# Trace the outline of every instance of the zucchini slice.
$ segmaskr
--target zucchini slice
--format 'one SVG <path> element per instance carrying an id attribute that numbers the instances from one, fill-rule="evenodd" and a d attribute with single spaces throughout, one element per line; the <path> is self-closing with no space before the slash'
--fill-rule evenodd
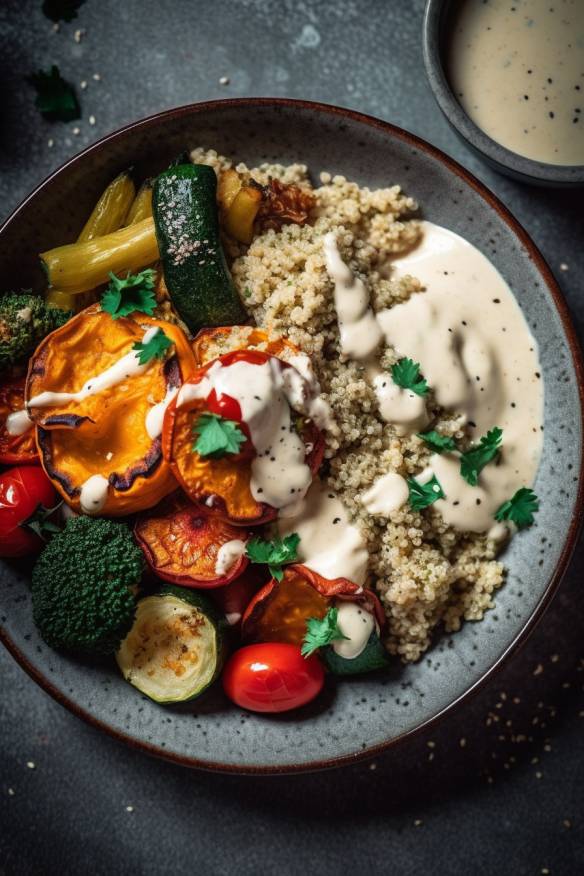
<path id="1" fill-rule="evenodd" d="M 382 669 L 388 668 L 390 664 L 390 658 L 376 631 L 373 631 L 370 636 L 364 649 L 359 655 L 354 658 L 348 659 L 337 654 L 331 645 L 321 648 L 320 655 L 330 672 L 337 675 L 349 675 L 362 674 Z"/>
<path id="2" fill-rule="evenodd" d="M 117 652 L 116 659 L 125 679 L 148 697 L 158 703 L 175 703 L 194 699 L 209 687 L 221 671 L 225 658 L 224 625 L 212 603 L 199 594 L 176 587 L 168 586 L 155 595 L 145 597 L 139 601 L 133 626 Z"/>
<path id="3" fill-rule="evenodd" d="M 248 318 L 227 266 L 220 238 L 216 198 L 217 182 L 215 171 L 207 165 L 179 164 L 168 169 L 158 176 L 154 184 L 153 197 L 153 213 L 166 286 L 175 309 L 194 335 L 203 326 L 233 325 L 245 322 Z"/>

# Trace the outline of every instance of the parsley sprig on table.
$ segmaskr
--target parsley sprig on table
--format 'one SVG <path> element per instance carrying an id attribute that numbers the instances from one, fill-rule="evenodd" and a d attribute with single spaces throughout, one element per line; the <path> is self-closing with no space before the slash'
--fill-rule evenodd
<path id="1" fill-rule="evenodd" d="M 252 563 L 267 564 L 271 575 L 278 581 L 283 580 L 283 564 L 294 562 L 297 558 L 297 550 L 301 537 L 295 532 L 283 538 L 277 537 L 271 540 L 265 540 L 258 537 L 251 540 L 247 545 L 246 554 Z"/>
<path id="2" fill-rule="evenodd" d="M 420 365 L 409 358 L 402 358 L 391 367 L 391 373 L 394 383 L 400 387 L 411 391 L 420 396 L 424 396 L 429 392 L 429 387 L 426 381 L 420 374 Z"/>
<path id="3" fill-rule="evenodd" d="M 495 427 L 479 440 L 479 444 L 462 453 L 460 460 L 460 472 L 462 477 L 472 486 L 477 486 L 478 482 L 478 476 L 484 467 L 497 456 L 500 450 L 503 432 L 499 427 Z"/>
<path id="4" fill-rule="evenodd" d="M 110 281 L 101 298 L 101 308 L 115 319 L 137 312 L 141 312 L 151 316 L 154 312 L 156 303 L 154 288 L 156 273 L 153 269 L 147 269 L 137 274 L 128 273 L 127 277 L 121 278 L 110 272 Z"/>
<path id="5" fill-rule="evenodd" d="M 215 414 L 209 413 L 201 413 L 192 427 L 192 432 L 198 436 L 192 447 L 201 457 L 220 458 L 228 454 L 238 454 L 242 445 L 246 440 L 246 436 L 241 430 L 238 423 Z"/>
<path id="6" fill-rule="evenodd" d="M 409 494 L 408 500 L 411 507 L 414 511 L 418 511 L 430 506 L 439 499 L 447 498 L 437 478 L 434 474 L 431 479 L 424 484 L 412 477 L 407 479 Z"/>
<path id="7" fill-rule="evenodd" d="M 308 657 L 318 649 L 327 645 L 334 641 L 348 639 L 340 630 L 338 626 L 338 608 L 332 607 L 327 610 L 325 615 L 322 619 L 314 618 L 309 618 L 306 623 L 306 632 L 302 643 L 301 652 L 304 657 Z"/>
<path id="8" fill-rule="evenodd" d="M 34 87 L 37 93 L 35 104 L 43 116 L 50 121 L 70 121 L 80 118 L 81 112 L 75 91 L 72 85 L 61 76 L 58 66 L 52 65 L 51 69 L 47 72 L 40 70 L 28 77 L 27 81 Z"/>
<path id="9" fill-rule="evenodd" d="M 539 503 L 537 495 L 529 488 L 522 487 L 518 490 L 511 499 L 502 504 L 495 514 L 495 519 L 500 522 L 507 521 L 513 522 L 520 529 L 532 525 L 534 521 L 534 514 L 539 508 Z"/>
<path id="10" fill-rule="evenodd" d="M 138 342 L 133 345 L 132 349 L 137 352 L 140 366 L 146 364 L 154 358 L 158 358 L 163 359 L 168 349 L 172 346 L 172 343 L 161 328 L 146 342 Z"/>

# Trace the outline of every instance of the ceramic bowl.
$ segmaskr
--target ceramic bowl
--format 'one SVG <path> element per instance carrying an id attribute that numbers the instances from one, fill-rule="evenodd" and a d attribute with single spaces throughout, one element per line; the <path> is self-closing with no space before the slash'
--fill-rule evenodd
<path id="1" fill-rule="evenodd" d="M 0 229 L 0 276 L 5 289 L 38 284 L 37 252 L 73 239 L 104 185 L 123 168 L 133 165 L 139 178 L 157 173 L 185 148 L 203 145 L 245 161 L 251 166 L 261 161 L 306 162 L 315 177 L 324 169 L 375 188 L 397 182 L 420 202 L 422 215 L 457 232 L 486 253 L 510 285 L 540 346 L 545 392 L 545 437 L 543 457 L 535 488 L 542 501 L 536 525 L 515 538 L 503 558 L 509 570 L 507 583 L 496 596 L 496 608 L 479 624 L 468 623 L 454 636 L 441 635 L 419 663 L 404 667 L 396 661 L 388 675 L 339 680 L 329 678 L 323 696 L 299 712 L 276 716 L 248 714 L 230 705 L 217 684 L 204 698 L 181 707 L 164 708 L 146 699 L 121 679 L 113 660 L 99 665 L 53 652 L 41 641 L 32 622 L 28 575 L 5 563 L 0 570 L 0 633 L 13 656 L 45 690 L 79 716 L 132 745 L 186 765 L 236 772 L 292 772 L 342 764 L 385 749 L 433 722 L 483 683 L 527 635 L 553 595 L 574 546 L 581 508 L 582 434 L 582 365 L 575 334 L 556 283 L 535 246 L 502 204 L 465 170 L 429 144 L 389 124 L 344 109 L 283 99 L 242 99 L 194 105 L 172 110 L 130 125 L 94 144 L 55 172 L 31 194 Z"/>
<path id="2" fill-rule="evenodd" d="M 584 165 L 572 166 L 555 165 L 536 161 L 513 152 L 493 140 L 471 120 L 452 91 L 445 72 L 445 54 L 453 12 L 459 0 L 427 0 L 423 29 L 423 40 L 424 60 L 428 79 L 438 105 L 455 131 L 476 154 L 501 173 L 523 182 L 558 187 L 575 187 L 584 186 Z"/>

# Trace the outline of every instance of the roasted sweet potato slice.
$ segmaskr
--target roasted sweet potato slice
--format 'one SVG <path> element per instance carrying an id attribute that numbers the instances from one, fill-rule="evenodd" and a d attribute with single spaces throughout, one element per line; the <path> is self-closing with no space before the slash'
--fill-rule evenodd
<path id="1" fill-rule="evenodd" d="M 224 354 L 239 349 L 257 349 L 285 361 L 289 358 L 300 354 L 299 348 L 286 338 L 270 336 L 266 331 L 255 327 L 247 326 L 226 326 L 224 327 L 207 328 L 200 331 L 192 343 L 193 352 L 198 366 L 202 366 Z"/>
<path id="2" fill-rule="evenodd" d="M 217 458 L 200 456 L 193 448 L 193 428 L 199 416 L 209 408 L 206 399 L 196 399 L 181 407 L 176 406 L 176 398 L 169 406 L 164 420 L 163 449 L 165 460 L 170 463 L 175 476 L 193 503 L 204 504 L 211 513 L 225 518 L 236 525 L 256 525 L 275 519 L 278 510 L 267 504 L 255 501 L 250 489 L 252 454 L 246 453 L 237 456 L 227 455 Z M 302 435 L 306 448 L 306 463 L 314 474 L 321 464 L 324 450 L 324 441 L 320 430 L 310 421 L 302 420 Z M 227 366 L 242 358 L 252 355 L 257 362 L 269 361 L 270 356 L 265 352 L 239 350 L 220 357 L 218 361 Z M 195 371 L 188 383 L 197 383 L 202 381 L 212 362 Z"/>
<path id="3" fill-rule="evenodd" d="M 240 527 L 235 527 L 193 504 L 180 493 L 165 500 L 155 509 L 139 517 L 135 525 L 135 536 L 155 574 L 163 579 L 185 587 L 208 588 L 222 587 L 230 583 L 244 571 L 249 561 L 239 550 L 248 540 L 249 534 Z M 225 553 L 225 544 L 234 549 L 231 554 Z M 223 562 L 225 570 L 218 573 L 217 566 Z M 233 562 L 229 565 L 229 556 L 233 557 Z M 224 548 L 222 558 L 220 551 Z"/>
<path id="4" fill-rule="evenodd" d="M 169 465 L 162 456 L 160 435 L 164 409 L 181 384 L 195 369 L 193 355 L 186 337 L 177 326 L 137 313 L 114 320 L 96 304 L 80 313 L 43 341 L 31 359 L 27 381 L 26 396 L 32 418 L 37 426 L 37 441 L 43 467 L 63 497 L 75 510 L 112 516 L 127 515 L 153 506 L 178 486 Z M 173 344 L 162 358 L 152 358 L 145 367 L 127 374 L 89 395 L 81 393 L 82 388 L 132 354 L 134 343 L 143 342 L 146 332 L 160 328 Z"/>
<path id="5" fill-rule="evenodd" d="M 333 598 L 357 602 L 373 613 L 381 630 L 385 623 L 384 612 L 376 595 L 344 578 L 328 580 L 302 565 L 294 564 L 286 567 L 281 583 L 273 578 L 256 594 L 247 607 L 242 620 L 242 635 L 245 641 L 271 641 L 301 644 L 306 631 L 306 621 L 310 618 L 323 618 Z"/>

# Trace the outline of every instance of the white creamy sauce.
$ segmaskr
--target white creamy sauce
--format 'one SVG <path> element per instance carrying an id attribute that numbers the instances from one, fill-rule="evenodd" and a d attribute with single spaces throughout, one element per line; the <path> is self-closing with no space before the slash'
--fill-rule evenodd
<path id="1" fill-rule="evenodd" d="M 315 479 L 304 499 L 280 515 L 276 524 L 279 534 L 283 537 L 295 532 L 301 537 L 298 547 L 298 561 L 324 577 L 330 579 L 344 577 L 362 587 L 367 578 L 368 554 L 365 541 L 358 528 L 351 523 L 347 510 L 339 499 L 326 485 Z"/>
<path id="2" fill-rule="evenodd" d="M 584 165 L 584 2 L 580 0 L 534 0 L 466 0 L 461 3 L 453 25 L 448 57 L 449 77 L 454 93 L 471 119 L 493 139 L 518 154 L 547 163 L 563 165 Z"/>
<path id="3" fill-rule="evenodd" d="M 360 605 L 352 602 L 337 600 L 335 604 L 337 611 L 337 624 L 340 632 L 348 638 L 335 640 L 331 644 L 333 649 L 338 656 L 347 659 L 355 659 L 363 652 L 372 633 L 376 628 L 376 622 L 374 616 Z"/>
<path id="4" fill-rule="evenodd" d="M 370 488 L 361 495 L 361 501 L 367 512 L 373 516 L 389 517 L 392 512 L 399 509 L 408 501 L 409 491 L 406 479 L 396 472 L 390 472 L 376 479 Z"/>
<path id="5" fill-rule="evenodd" d="M 30 322 L 32 315 L 32 309 L 29 305 L 17 311 L 16 317 L 24 322 Z"/>
<path id="6" fill-rule="evenodd" d="M 51 407 L 73 402 L 79 403 L 89 397 L 111 388 L 134 376 L 142 373 L 149 367 L 150 363 L 140 364 L 138 351 L 131 350 L 106 370 L 88 379 L 77 393 L 45 391 L 27 401 L 27 407 Z M 142 339 L 143 344 L 148 343 L 159 331 L 159 327 L 152 327 L 146 331 Z"/>
<path id="7" fill-rule="evenodd" d="M 282 378 L 284 370 L 277 359 L 272 358 L 261 365 L 240 361 L 225 367 L 217 361 L 198 384 L 185 384 L 179 393 L 177 403 L 179 407 L 197 398 L 206 398 L 213 388 L 218 396 L 227 395 L 239 402 L 243 421 L 247 424 L 256 454 L 252 461 L 250 490 L 254 499 L 280 509 L 302 498 L 310 486 L 312 474 L 305 461 L 306 449 L 302 439 L 293 426 L 291 404 L 299 405 L 301 401 L 295 387 Z"/>
<path id="8" fill-rule="evenodd" d="M 108 488 L 109 484 L 107 479 L 101 475 L 93 475 L 83 483 L 81 488 L 80 501 L 81 510 L 86 514 L 90 515 L 99 513 L 104 506 L 107 498 Z"/>
<path id="9" fill-rule="evenodd" d="M 145 426 L 147 433 L 153 441 L 162 434 L 163 426 L 164 416 L 168 407 L 178 393 L 178 387 L 168 388 L 164 399 L 153 406 L 146 415 Z"/>
<path id="10" fill-rule="evenodd" d="M 382 340 L 382 335 L 374 313 L 370 306 L 369 293 L 363 281 L 353 275 L 352 271 L 342 260 L 334 233 L 325 234 L 323 242 L 327 270 L 335 285 L 334 298 L 339 327 L 341 351 L 344 357 L 359 361 L 364 361 L 373 355 Z"/>
<path id="11" fill-rule="evenodd" d="M 215 568 L 215 572 L 217 576 L 223 576 L 229 573 L 233 567 L 245 553 L 246 549 L 246 542 L 236 539 L 224 543 L 219 549 L 216 559 Z"/>
<path id="12" fill-rule="evenodd" d="M 5 428 L 9 435 L 14 436 L 19 436 L 25 434 L 33 426 L 33 422 L 30 417 L 27 410 L 23 408 L 23 410 L 13 412 L 8 415 L 5 422 Z"/>
<path id="13" fill-rule="evenodd" d="M 408 254 L 391 259 L 391 276 L 395 279 L 411 274 L 419 279 L 426 291 L 412 295 L 408 301 L 377 313 L 376 320 L 387 344 L 401 357 L 409 357 L 418 363 L 441 408 L 459 415 L 476 441 L 495 425 L 503 429 L 503 448 L 499 458 L 485 467 L 479 477 L 479 487 L 470 487 L 459 474 L 460 460 L 452 454 L 433 455 L 427 474 L 435 473 L 447 497 L 434 503 L 446 522 L 464 531 L 486 532 L 492 528 L 494 512 L 521 487 L 533 484 L 542 448 L 543 391 L 537 347 L 517 302 L 500 274 L 481 252 L 458 235 L 432 223 L 421 222 L 421 240 Z M 372 356 L 364 357 L 361 350 L 356 359 L 366 362 L 367 372 L 375 386 L 382 417 L 393 424 L 400 435 L 417 431 L 428 422 L 422 397 L 410 398 L 415 394 L 393 389 L 390 372 L 382 371 Z"/>

